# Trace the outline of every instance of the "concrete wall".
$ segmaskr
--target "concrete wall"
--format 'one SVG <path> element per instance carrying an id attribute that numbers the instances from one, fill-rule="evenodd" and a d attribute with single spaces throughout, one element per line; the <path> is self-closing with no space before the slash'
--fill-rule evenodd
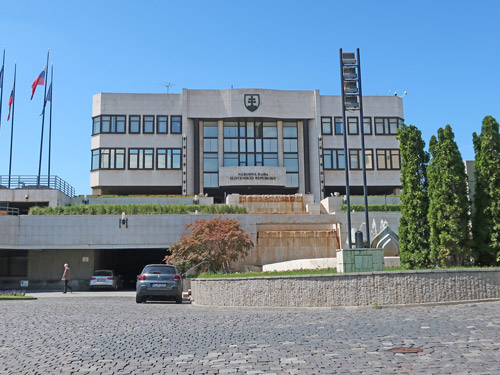
<path id="1" fill-rule="evenodd" d="M 278 307 L 324 307 L 347 306 L 394 305 L 433 303 L 493 299 L 500 299 L 500 269 L 419 271 L 385 272 L 321 275 L 242 278 L 218 279 L 193 279 L 191 283 L 192 297 L 196 304 L 212 306 L 255 306 Z"/>
<path id="2" fill-rule="evenodd" d="M 31 203 L 47 203 L 50 207 L 63 206 L 69 204 L 71 198 L 65 194 L 58 190 L 52 189 L 0 189 L 0 202 L 9 202 L 16 203 L 14 202 Z"/>

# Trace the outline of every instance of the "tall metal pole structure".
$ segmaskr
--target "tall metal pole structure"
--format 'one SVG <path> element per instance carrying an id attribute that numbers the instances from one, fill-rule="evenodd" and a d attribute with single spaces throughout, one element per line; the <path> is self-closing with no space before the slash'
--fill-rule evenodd
<path id="1" fill-rule="evenodd" d="M 3 61 L 1 70 L 0 75 L 0 130 L 1 128 L 1 121 L 2 117 L 1 115 L 2 111 L 3 97 L 3 84 L 5 73 L 4 66 L 5 68 L 5 47 L 3 47 Z"/>
<path id="2" fill-rule="evenodd" d="M 10 189 L 11 184 L 12 168 L 12 158 L 13 144 L 14 124 L 15 102 L 15 93 L 16 77 L 17 65 L 17 61 L 15 61 L 14 80 L 14 82 L 11 96 L 12 98 L 12 112 L 11 133 L 10 146 L 9 167 L 8 188 Z"/>
<path id="3" fill-rule="evenodd" d="M 47 83 L 48 79 L 47 78 L 48 73 L 49 53 L 49 49 L 47 52 L 47 60 L 45 68 L 46 75 L 44 85 L 44 93 L 43 106 L 42 119 L 41 136 L 40 151 L 39 162 L 39 166 L 37 180 L 37 186 L 40 186 L 41 171 L 42 165 L 42 160 L 43 140 L 44 132 L 45 110 L 45 106 L 47 90 Z"/>
<path id="4" fill-rule="evenodd" d="M 52 62 L 51 69 L 51 81 L 50 85 L 49 90 L 52 90 L 50 93 L 50 107 L 49 126 L 49 130 L 48 151 L 48 186 L 50 189 L 51 168 L 51 145 L 52 123 L 52 103 L 53 97 L 52 99 L 53 92 L 52 94 L 53 89 L 53 64 Z M 45 109 L 46 102 L 44 103 L 44 107 Z"/>
<path id="5" fill-rule="evenodd" d="M 342 115 L 343 121 L 344 155 L 345 173 L 346 195 L 347 216 L 348 242 L 348 246 L 350 250 L 352 248 L 351 227 L 352 229 L 351 223 L 350 200 L 350 194 L 349 171 L 348 172 L 349 166 L 347 138 L 347 131 L 345 111 L 346 106 L 345 99 L 344 74 L 344 67 L 343 54 L 342 49 L 339 50 L 340 56 L 340 69 L 341 79 L 342 101 Z"/>
<path id="6" fill-rule="evenodd" d="M 366 158 L 364 136 L 364 128 L 363 111 L 362 96 L 361 73 L 360 59 L 360 55 L 359 48 L 357 48 L 357 64 L 359 99 L 360 135 L 361 140 L 362 156 L 362 163 L 363 185 L 365 216 L 366 237 L 369 248 L 370 246 L 370 233 L 369 226 L 368 203 L 367 180 L 366 175 Z M 372 159 L 374 156 L 372 153 Z"/>

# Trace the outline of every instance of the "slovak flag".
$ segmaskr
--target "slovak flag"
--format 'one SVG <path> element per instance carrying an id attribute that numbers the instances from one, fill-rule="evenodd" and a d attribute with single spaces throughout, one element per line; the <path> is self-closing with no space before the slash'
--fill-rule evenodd
<path id="1" fill-rule="evenodd" d="M 11 107 L 13 103 L 14 99 L 14 96 L 15 88 L 13 87 L 8 103 L 9 108 L 7 120 L 8 122 L 10 119 Z"/>
<path id="2" fill-rule="evenodd" d="M 35 80 L 32 85 L 32 93 L 30 101 L 33 97 L 37 86 L 40 85 L 44 85 L 45 83 L 45 72 L 46 68 L 44 67 L 42 71 L 38 77 Z"/>

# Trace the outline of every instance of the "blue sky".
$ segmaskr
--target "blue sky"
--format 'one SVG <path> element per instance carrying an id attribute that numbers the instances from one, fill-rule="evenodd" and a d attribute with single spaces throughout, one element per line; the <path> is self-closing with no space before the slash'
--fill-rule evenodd
<path id="1" fill-rule="evenodd" d="M 58 175 L 76 188 L 77 194 L 90 194 L 90 147 L 92 96 L 100 92 L 166 93 L 165 83 L 174 83 L 169 92 L 179 93 L 183 88 L 198 89 L 253 88 L 308 90 L 319 89 L 322 94 L 338 95 L 340 91 L 338 48 L 351 52 L 360 47 L 364 96 L 409 92 L 404 98 L 405 122 L 419 127 L 427 144 L 438 128 L 451 124 L 464 159 L 473 159 L 472 132 L 480 132 L 483 117 L 490 114 L 500 121 L 500 40 L 498 28 L 500 1 L 357 1 L 140 1 L 116 0 L 56 1 L 20 1 L 0 2 L 0 46 L 6 46 L 6 71 L 0 135 L 0 175 L 8 174 L 10 126 L 6 121 L 8 97 L 12 88 L 14 59 L 17 63 L 13 167 L 13 174 L 34 175 L 38 173 L 43 87 L 38 88 L 34 98 L 30 101 L 31 85 L 44 66 L 48 47 L 54 68 L 52 174 Z M 42 174 L 47 174 L 47 134 L 45 134 Z"/>

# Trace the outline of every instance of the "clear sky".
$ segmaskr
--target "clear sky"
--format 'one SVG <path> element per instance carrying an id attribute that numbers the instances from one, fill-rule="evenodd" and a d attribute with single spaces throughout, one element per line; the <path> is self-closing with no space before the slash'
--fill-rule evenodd
<path id="1" fill-rule="evenodd" d="M 52 165 L 51 173 L 59 176 L 75 187 L 77 194 L 90 194 L 90 155 L 92 96 L 100 92 L 147 93 L 166 93 L 165 83 L 173 83 L 170 93 L 179 93 L 184 89 L 264 88 L 290 90 L 320 90 L 321 94 L 336 95 L 340 94 L 339 47 L 351 52 L 360 47 L 363 95 L 388 95 L 408 93 L 404 98 L 405 122 L 419 127 L 427 144 L 438 128 L 451 124 L 464 159 L 474 159 L 472 132 L 480 132 L 482 119 L 488 114 L 500 121 L 500 30 L 500 1 L 426 1 L 270 1 L 162 1 L 96 0 L 74 1 L 17 1 L 0 1 L 0 46 L 6 46 L 6 61 L 0 137 L 0 174 L 8 175 L 10 135 L 10 123 L 6 123 L 8 98 L 12 87 L 15 59 L 17 64 L 13 166 L 12 174 L 34 175 L 38 173 L 43 95 L 43 87 L 39 86 L 31 102 L 31 85 L 45 64 L 47 49 L 50 48 L 50 63 L 54 64 Z M 47 132 L 44 139 L 43 174 L 47 173 Z"/>

